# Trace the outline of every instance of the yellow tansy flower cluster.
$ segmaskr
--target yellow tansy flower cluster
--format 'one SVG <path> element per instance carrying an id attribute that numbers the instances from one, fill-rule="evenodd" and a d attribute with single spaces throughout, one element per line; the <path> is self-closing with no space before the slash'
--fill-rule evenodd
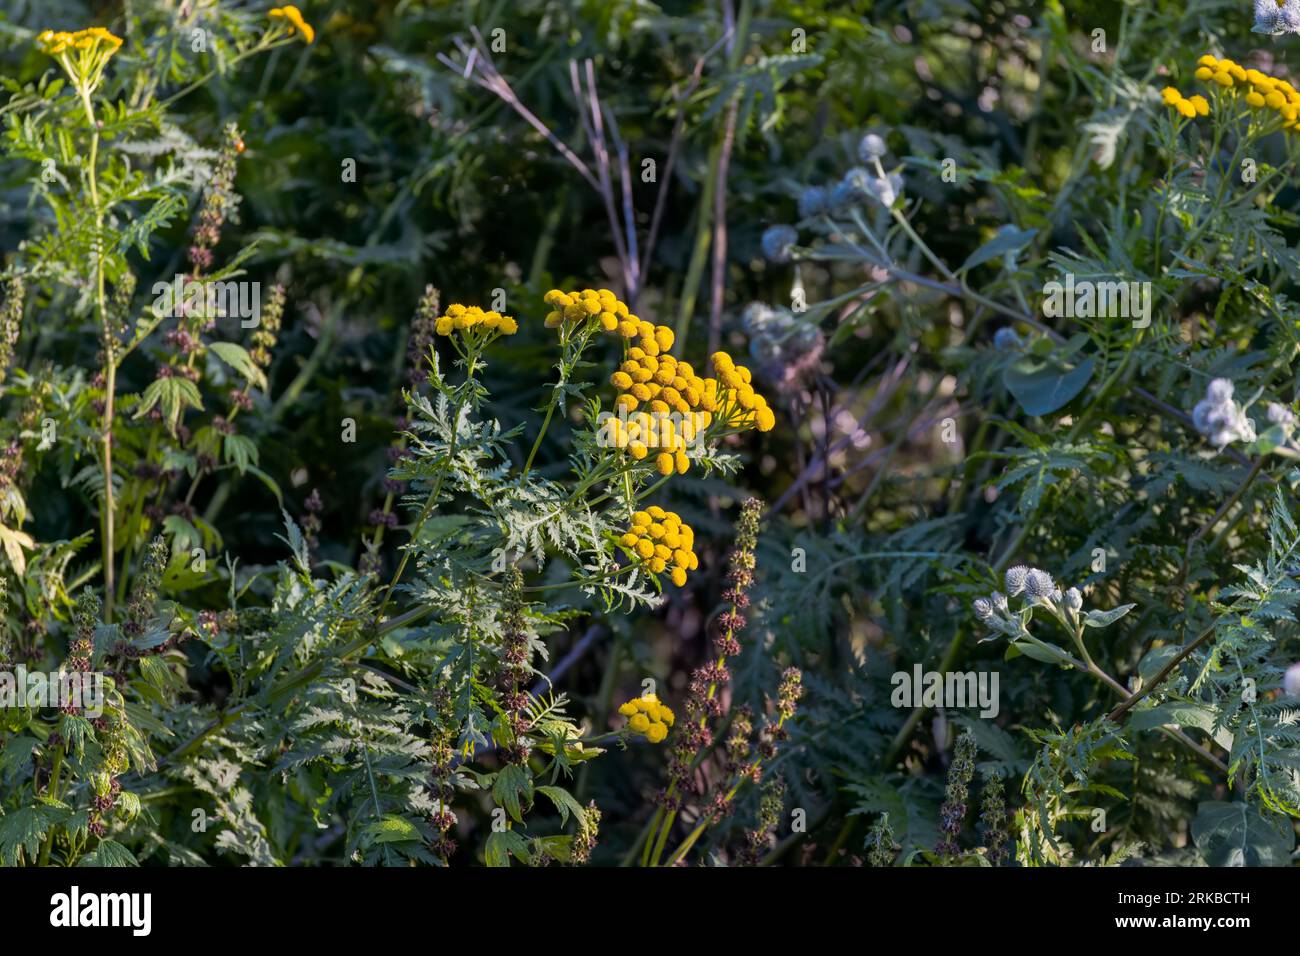
<path id="1" fill-rule="evenodd" d="M 657 744 L 665 739 L 669 728 L 675 723 L 675 715 L 671 709 L 659 701 L 656 695 L 650 694 L 628 701 L 619 707 L 619 713 L 628 718 L 628 729 L 647 738 L 649 742 Z"/>
<path id="2" fill-rule="evenodd" d="M 267 13 L 272 19 L 285 19 L 291 30 L 300 34 L 309 45 L 314 42 L 315 32 L 313 27 L 305 21 L 298 7 L 294 5 L 287 5 L 273 8 Z"/>
<path id="3" fill-rule="evenodd" d="M 435 330 L 438 335 L 449 336 L 456 331 L 482 330 L 503 335 L 513 335 L 519 329 L 516 320 L 510 316 L 504 316 L 494 311 L 485 311 L 476 306 L 467 306 L 452 303 L 435 323 Z"/>
<path id="4" fill-rule="evenodd" d="M 1205 97 L 1198 94 L 1189 98 L 1185 97 L 1175 88 L 1171 86 L 1165 88 L 1161 91 L 1163 102 L 1174 109 L 1183 116 L 1190 119 L 1195 117 L 1209 115 L 1209 105 Z"/>
<path id="5" fill-rule="evenodd" d="M 37 36 L 37 44 L 43 52 L 58 59 L 71 79 L 80 87 L 91 89 L 97 86 L 105 65 L 122 45 L 123 41 L 107 29 L 100 27 L 93 27 L 76 32 L 44 31 Z"/>
<path id="6" fill-rule="evenodd" d="M 701 378 L 688 363 L 680 362 L 665 351 L 648 352 L 639 346 L 628 348 L 627 358 L 609 380 L 620 392 L 615 404 L 631 411 L 644 404 L 650 412 L 666 413 L 675 411 L 683 415 L 697 411 L 712 412 L 716 406 L 717 382 Z M 661 327 L 663 332 L 672 333 L 665 327 Z"/>
<path id="7" fill-rule="evenodd" d="M 43 52 L 53 56 L 72 50 L 82 51 L 94 49 L 102 44 L 108 49 L 109 55 L 116 52 L 122 44 L 122 40 L 105 28 L 95 27 L 70 33 L 66 32 L 47 30 L 38 35 L 37 41 Z"/>
<path id="8" fill-rule="evenodd" d="M 598 321 L 605 332 L 626 331 L 625 337 L 632 337 L 640 322 L 638 318 L 630 314 L 627 306 L 608 289 L 588 289 L 567 293 L 557 289 L 550 290 L 544 297 L 544 302 L 552 308 L 543 322 L 547 328 L 556 328 L 566 323 L 576 324 L 592 320 Z"/>
<path id="9" fill-rule="evenodd" d="M 752 375 L 746 367 L 736 365 L 728 354 L 720 351 L 711 356 L 718 383 L 717 417 L 730 427 L 741 428 L 753 427 L 763 432 L 771 431 L 775 424 L 775 415 L 762 395 L 755 391 L 752 385 Z"/>
<path id="10" fill-rule="evenodd" d="M 736 365 L 721 351 L 713 357 L 717 378 L 698 375 L 690 364 L 669 354 L 675 339 L 673 329 L 640 319 L 611 290 L 586 288 L 572 293 L 552 288 L 543 298 L 551 309 L 544 322 L 550 328 L 570 328 L 595 322 L 604 331 L 621 335 L 626 341 L 625 358 L 609 381 L 619 391 L 614 404 L 618 413 L 602 423 L 606 443 L 627 451 L 640 461 L 653 451 L 656 469 L 664 476 L 688 471 L 690 459 L 685 450 L 719 417 L 732 429 L 758 428 L 764 432 L 774 427 L 776 418 L 763 397 L 754 391 L 749 370 Z"/>
<path id="11" fill-rule="evenodd" d="M 657 415 L 645 412 L 635 412 L 625 417 L 611 415 L 604 420 L 602 439 L 610 446 L 626 450 L 637 460 L 645 459 L 653 450 L 656 467 L 661 475 L 683 474 L 689 469 L 690 459 L 686 452 L 687 447 L 709 423 L 709 412 L 689 412 L 685 414 Z"/>
<path id="12" fill-rule="evenodd" d="M 676 513 L 667 511 L 658 506 L 651 506 L 645 510 L 634 513 L 631 529 L 620 537 L 619 543 L 636 555 L 651 573 L 658 574 L 670 569 L 671 580 L 678 588 L 685 585 L 688 571 L 696 570 L 700 564 L 693 550 L 694 534 L 690 526 L 684 523 Z"/>
<path id="13" fill-rule="evenodd" d="M 1270 76 L 1256 69 L 1246 69 L 1229 59 L 1219 59 L 1207 54 L 1197 61 L 1196 78 L 1219 87 L 1225 91 L 1244 92 L 1246 103 L 1254 109 L 1267 109 L 1275 112 L 1282 121 L 1283 128 L 1290 130 L 1300 130 L 1300 93 L 1287 81 Z"/>

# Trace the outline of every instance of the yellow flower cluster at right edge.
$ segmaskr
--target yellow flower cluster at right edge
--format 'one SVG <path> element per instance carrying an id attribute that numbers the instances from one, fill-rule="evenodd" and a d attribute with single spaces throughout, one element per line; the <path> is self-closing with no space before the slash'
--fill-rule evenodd
<path id="1" fill-rule="evenodd" d="M 675 721 L 675 715 L 671 709 L 659 701 L 656 695 L 651 694 L 628 701 L 619 707 L 619 713 L 628 718 L 627 728 L 635 733 L 644 735 L 652 743 L 658 743 L 666 738 L 668 731 Z"/>
<path id="2" fill-rule="evenodd" d="M 1283 129 L 1300 130 L 1300 93 L 1287 81 L 1270 76 L 1256 69 L 1246 69 L 1229 59 L 1219 59 L 1207 54 L 1198 59 L 1198 67 L 1194 74 L 1197 79 L 1213 84 L 1226 92 L 1245 91 L 1245 102 L 1254 109 L 1267 109 L 1275 112 L 1282 122 Z"/>

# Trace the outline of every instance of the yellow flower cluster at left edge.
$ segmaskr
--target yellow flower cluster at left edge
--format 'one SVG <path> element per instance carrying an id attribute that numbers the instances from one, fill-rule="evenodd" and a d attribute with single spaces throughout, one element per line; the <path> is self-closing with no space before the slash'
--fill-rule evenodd
<path id="1" fill-rule="evenodd" d="M 72 80 L 84 94 L 97 86 L 106 64 L 122 45 L 123 40 L 101 26 L 73 32 L 46 30 L 37 36 L 37 46 L 46 54 L 57 58 Z"/>

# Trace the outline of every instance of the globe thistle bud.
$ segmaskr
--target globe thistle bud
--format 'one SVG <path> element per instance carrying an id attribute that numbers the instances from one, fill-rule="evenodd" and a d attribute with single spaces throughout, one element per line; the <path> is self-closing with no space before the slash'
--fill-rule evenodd
<path id="1" fill-rule="evenodd" d="M 1277 36 L 1289 33 L 1300 33 L 1300 0 L 1255 0 L 1254 5 L 1255 22 L 1251 32 Z"/>
<path id="2" fill-rule="evenodd" d="M 1216 378 L 1209 383 L 1206 390 L 1206 399 L 1212 403 L 1218 405 L 1226 403 L 1231 400 L 1234 393 L 1234 384 L 1226 378 Z"/>
<path id="3" fill-rule="evenodd" d="M 1018 596 L 1024 589 L 1030 569 L 1022 565 L 1016 565 L 1006 571 L 1005 578 L 1007 593 L 1012 597 Z"/>
<path id="4" fill-rule="evenodd" d="M 849 195 L 856 200 L 865 200 L 871 198 L 874 193 L 874 178 L 869 171 L 861 167 L 852 167 L 843 175 L 842 184 Z"/>
<path id="5" fill-rule="evenodd" d="M 795 229 L 788 225 L 781 224 L 769 227 L 761 236 L 761 245 L 765 258 L 772 263 L 781 264 L 790 262 L 792 257 L 792 250 L 798 240 L 798 234 Z"/>
<path id="6" fill-rule="evenodd" d="M 859 141 L 857 150 L 860 160 L 865 163 L 881 158 L 887 153 L 887 147 L 882 137 L 870 132 Z"/>
<path id="7" fill-rule="evenodd" d="M 884 178 L 877 177 L 871 180 L 870 185 L 871 194 L 885 207 L 889 207 L 893 205 L 901 192 L 904 184 L 901 175 L 894 173 Z"/>
<path id="8" fill-rule="evenodd" d="M 1065 592 L 1064 599 L 1064 603 L 1069 610 L 1076 613 L 1082 609 L 1083 601 L 1081 593 L 1078 588 L 1072 587 Z"/>
<path id="9" fill-rule="evenodd" d="M 972 606 L 975 616 L 981 621 L 986 621 L 993 617 L 994 613 L 994 609 L 991 601 L 986 598 L 978 598 L 973 601 Z"/>
<path id="10" fill-rule="evenodd" d="M 835 184 L 828 194 L 827 203 L 827 209 L 832 212 L 844 209 L 852 205 L 861 197 L 855 190 L 854 186 L 847 180 L 841 180 Z"/>
<path id="11" fill-rule="evenodd" d="M 1289 667 L 1285 673 L 1283 681 L 1283 687 L 1287 696 L 1296 698 L 1300 698 L 1300 663 L 1296 663 Z"/>
<path id="12" fill-rule="evenodd" d="M 1267 410 L 1267 415 L 1269 422 L 1275 425 L 1279 425 L 1288 430 L 1293 429 L 1297 422 L 1296 414 L 1287 406 L 1277 403 L 1269 403 Z"/>
<path id="13" fill-rule="evenodd" d="M 1012 351 L 1022 349 L 1024 342 L 1014 329 L 1010 327 L 1004 327 L 997 330 L 994 336 L 994 347 L 999 350 L 1004 351 Z"/>
<path id="14" fill-rule="evenodd" d="M 1241 406 L 1232 400 L 1234 388 L 1229 379 L 1219 378 L 1211 381 L 1206 390 L 1206 397 L 1194 407 L 1192 417 L 1194 425 L 1216 448 L 1221 449 L 1234 441 L 1251 442 L 1256 436 L 1254 425 Z"/>
<path id="15" fill-rule="evenodd" d="M 1053 580 L 1047 572 L 1035 568 L 1029 570 L 1026 575 L 1024 585 L 1026 594 L 1034 598 L 1049 598 L 1058 590 Z"/>
<path id="16" fill-rule="evenodd" d="M 805 218 L 817 215 L 826 210 L 828 201 L 827 191 L 823 187 L 809 186 L 802 191 L 798 199 L 798 211 L 801 218 Z"/>

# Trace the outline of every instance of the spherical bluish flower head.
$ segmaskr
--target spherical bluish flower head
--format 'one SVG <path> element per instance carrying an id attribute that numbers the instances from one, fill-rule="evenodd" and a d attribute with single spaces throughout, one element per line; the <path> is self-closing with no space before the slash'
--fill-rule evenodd
<path id="1" fill-rule="evenodd" d="M 842 181 L 847 190 L 857 199 L 864 200 L 870 198 L 873 194 L 872 182 L 874 177 L 865 169 L 861 167 L 852 167 L 845 173 Z"/>
<path id="2" fill-rule="evenodd" d="M 1300 32 L 1300 0 L 1254 0 L 1255 23 L 1252 32 L 1274 35 Z"/>
<path id="3" fill-rule="evenodd" d="M 798 234 L 794 227 L 782 224 L 769 227 L 762 235 L 761 244 L 765 256 L 770 262 L 781 264 L 791 261 L 793 248 L 798 240 Z"/>
<path id="4" fill-rule="evenodd" d="M 1230 380 L 1219 378 L 1210 382 L 1206 391 L 1206 397 L 1193 408 L 1193 425 L 1219 450 L 1236 441 L 1247 442 L 1254 441 L 1256 437 L 1254 424 L 1244 410 L 1232 400 L 1234 388 Z"/>
<path id="5" fill-rule="evenodd" d="M 997 330 L 994 336 L 994 345 L 998 350 L 1009 351 L 1020 350 L 1023 346 L 1023 341 L 1014 329 L 1010 327 L 1004 327 Z"/>
<path id="6" fill-rule="evenodd" d="M 827 200 L 828 210 L 833 211 L 843 209 L 851 205 L 860 198 L 853 188 L 847 181 L 841 180 L 831 190 Z"/>
<path id="7" fill-rule="evenodd" d="M 1047 598 L 1052 596 L 1057 590 L 1055 583 L 1048 573 L 1039 569 L 1030 569 L 1025 578 L 1025 592 L 1030 596 L 1036 598 Z"/>
<path id="8" fill-rule="evenodd" d="M 1296 414 L 1287 406 L 1277 403 L 1268 403 L 1267 416 L 1270 423 L 1288 429 L 1294 428 L 1297 422 Z"/>
<path id="9" fill-rule="evenodd" d="M 994 615 L 994 609 L 990 600 L 986 598 L 978 598 L 971 604 L 976 617 L 981 621 L 987 621 Z"/>
<path id="10" fill-rule="evenodd" d="M 873 133 L 868 133 L 859 142 L 857 150 L 860 160 L 865 163 L 869 163 L 873 160 L 882 158 L 887 153 L 887 147 L 882 137 Z"/>
<path id="11" fill-rule="evenodd" d="M 1083 601 L 1081 592 L 1076 588 L 1072 587 L 1065 592 L 1064 599 L 1065 606 L 1072 611 L 1077 612 L 1082 609 Z"/>
<path id="12" fill-rule="evenodd" d="M 1206 390 L 1206 400 L 1213 404 L 1220 405 L 1226 403 L 1231 400 L 1234 393 L 1234 387 L 1232 382 L 1225 378 L 1216 378 L 1209 383 Z"/>
<path id="13" fill-rule="evenodd" d="M 1025 589 L 1026 579 L 1030 569 L 1022 565 L 1017 565 L 1007 570 L 1005 576 L 1005 582 L 1008 594 L 1013 597 L 1018 595 Z"/>
<path id="14" fill-rule="evenodd" d="M 798 211 L 801 218 L 805 218 L 820 214 L 827 209 L 828 197 L 826 189 L 815 186 L 809 186 L 802 191 L 798 200 Z"/>

